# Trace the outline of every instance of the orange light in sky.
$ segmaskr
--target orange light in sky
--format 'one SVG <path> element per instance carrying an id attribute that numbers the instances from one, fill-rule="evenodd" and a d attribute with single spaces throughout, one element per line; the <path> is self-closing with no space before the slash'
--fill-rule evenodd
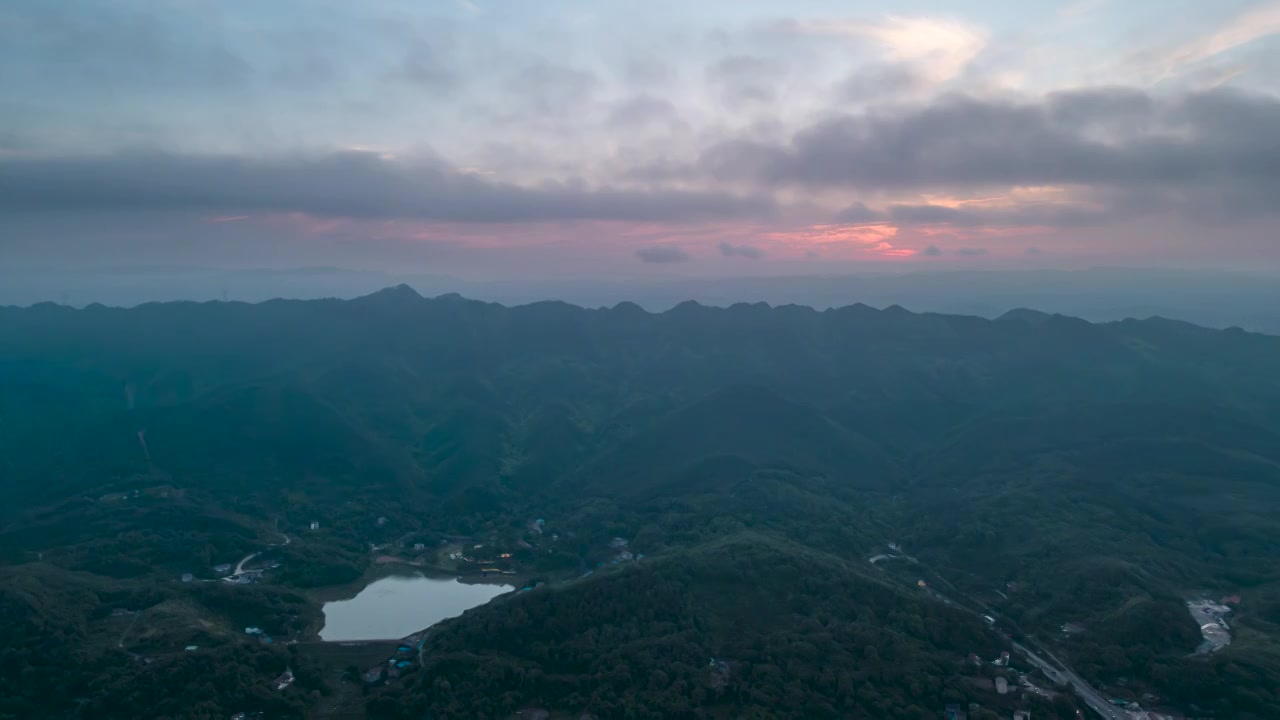
<path id="1" fill-rule="evenodd" d="M 905 257 L 915 254 L 915 250 L 895 247 L 890 241 L 898 235 L 899 227 L 886 223 L 872 223 L 859 225 L 814 225 L 801 230 L 772 232 L 762 236 L 766 239 L 799 249 L 810 250 L 817 248 L 848 248 L 860 253 L 869 253 L 887 257 Z"/>

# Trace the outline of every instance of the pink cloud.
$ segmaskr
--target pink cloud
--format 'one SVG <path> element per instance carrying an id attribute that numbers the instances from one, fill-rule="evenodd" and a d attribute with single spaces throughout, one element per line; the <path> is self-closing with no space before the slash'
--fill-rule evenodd
<path id="1" fill-rule="evenodd" d="M 782 244 L 793 249 L 806 251 L 834 249 L 851 251 L 855 255 L 871 254 L 889 258 L 907 257 L 916 253 L 913 249 L 897 247 L 891 241 L 899 235 L 900 229 L 896 226 L 886 223 L 870 223 L 858 225 L 840 225 L 834 224 L 814 225 L 800 230 L 768 232 L 762 235 L 764 239 Z"/>

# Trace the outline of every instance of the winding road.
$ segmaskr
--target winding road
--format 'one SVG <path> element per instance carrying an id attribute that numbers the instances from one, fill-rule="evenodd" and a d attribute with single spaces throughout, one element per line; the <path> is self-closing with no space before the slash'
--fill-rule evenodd
<path id="1" fill-rule="evenodd" d="M 239 577 L 245 573 L 244 566 L 267 550 L 264 550 L 251 553 L 240 560 L 231 574 L 223 578 L 224 581 L 231 582 L 236 582 Z M 283 542 L 272 544 L 268 548 L 280 547 L 288 545 L 291 541 L 290 537 L 282 533 Z"/>
<path id="2" fill-rule="evenodd" d="M 1109 720 L 1130 720 L 1135 715 L 1125 709 L 1114 706 L 1105 698 L 1047 650 L 1042 650 L 1053 662 L 1046 661 L 1029 648 L 1015 642 L 1011 645 L 1031 663 L 1043 671 L 1050 680 L 1059 685 L 1070 685 L 1077 696 L 1081 699 L 1096 713 Z M 1061 665 L 1061 669 L 1053 664 L 1055 662 Z"/>
<path id="3" fill-rule="evenodd" d="M 1049 651 L 1033 641 L 1037 649 L 1050 659 L 1047 661 L 1030 648 L 1013 641 L 1011 646 L 1032 664 L 1043 671 L 1050 680 L 1059 685 L 1069 685 L 1077 696 L 1092 710 L 1106 720 L 1132 720 L 1141 716 L 1125 709 L 1115 706 L 1104 696 L 1092 687 Z M 929 587 L 928 591 L 944 602 L 982 618 L 983 612 L 948 598 L 934 587 Z M 917 564 L 935 576 L 943 577 L 917 560 Z M 972 597 L 965 595 L 968 600 L 982 609 L 982 604 Z"/>

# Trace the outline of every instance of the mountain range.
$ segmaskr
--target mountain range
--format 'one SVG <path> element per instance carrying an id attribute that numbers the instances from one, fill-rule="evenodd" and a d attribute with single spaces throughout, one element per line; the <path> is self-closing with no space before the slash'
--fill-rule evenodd
<path id="1" fill-rule="evenodd" d="M 483 695 L 496 714 L 529 703 L 612 716 L 867 717 L 926 717 L 963 692 L 948 658 L 998 650 L 975 618 L 947 610 L 942 598 L 998 613 L 1010 637 L 1050 638 L 1088 681 L 1225 717 L 1268 717 L 1280 711 L 1280 577 L 1270 559 L 1280 536 L 1280 336 L 1206 328 L 1158 317 L 1099 323 L 1021 308 L 992 319 L 855 305 L 824 310 L 795 305 L 738 304 L 718 309 L 689 301 L 655 314 L 629 302 L 594 310 L 553 301 L 510 307 L 449 295 L 426 299 L 405 284 L 351 300 L 150 303 L 131 308 L 0 307 L 0 540 L 11 579 L 43 564 L 42 582 L 58 585 L 53 569 L 106 583 L 135 583 L 236 554 L 273 533 L 319 518 L 342 534 L 325 547 L 297 542 L 285 589 L 345 581 L 364 573 L 370 518 L 388 516 L 424 532 L 471 535 L 541 517 L 576 534 L 560 570 L 575 578 L 593 550 L 620 534 L 648 558 L 639 564 L 512 600 L 528 622 L 512 626 L 506 605 L 481 608 L 443 626 L 431 681 L 374 694 L 370 714 L 450 712 Z M 1236 642 L 1212 656 L 1191 656 L 1201 638 L 1184 602 L 1203 593 L 1240 596 Z M 9 615 L 28 618 L 39 590 L 18 591 L 5 587 Z M 702 655 L 733 656 L 732 683 L 707 678 Z M 914 563 L 868 564 L 890 542 L 909 551 Z M 128 511 L 104 505 L 104 497 L 143 493 Z M 611 632 L 617 644 L 608 661 L 587 658 Z M 884 671 L 888 646 L 915 675 Z M 561 637 L 549 638 L 538 628 L 572 615 Z M 665 649 L 644 640 L 664 633 L 680 641 Z M 790 588 L 783 599 L 759 589 L 776 582 Z M 644 679 L 644 690 L 626 690 L 625 673 Z M 938 596 L 912 589 L 926 575 Z M 814 658 L 835 655 L 827 677 Z M 1089 631 L 1059 639 L 1066 623 Z"/>

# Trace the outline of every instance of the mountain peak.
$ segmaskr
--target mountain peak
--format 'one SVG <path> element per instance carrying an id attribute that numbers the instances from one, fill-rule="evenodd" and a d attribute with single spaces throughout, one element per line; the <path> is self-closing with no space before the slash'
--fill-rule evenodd
<path id="1" fill-rule="evenodd" d="M 422 296 L 413 288 L 409 284 L 402 283 L 393 287 L 387 288 L 381 291 L 383 293 L 392 294 L 399 296 L 409 297 L 420 300 Z"/>
<path id="2" fill-rule="evenodd" d="M 611 309 L 615 312 L 625 314 L 630 316 L 644 315 L 648 313 L 642 307 L 635 303 L 630 301 L 620 301 Z"/>
<path id="3" fill-rule="evenodd" d="M 386 300 L 421 300 L 422 296 L 408 284 L 401 283 L 397 285 L 385 288 L 363 297 L 371 299 L 376 298 Z"/>
<path id="4" fill-rule="evenodd" d="M 1015 308 L 1001 315 L 997 320 L 999 322 L 1012 321 L 1021 322 L 1032 325 L 1040 325 L 1052 317 L 1049 314 L 1039 311 L 1026 308 Z"/>
<path id="5" fill-rule="evenodd" d="M 704 309 L 704 306 L 696 300 L 689 299 L 681 302 L 672 308 L 669 312 L 682 313 L 686 313 L 695 312 Z"/>

